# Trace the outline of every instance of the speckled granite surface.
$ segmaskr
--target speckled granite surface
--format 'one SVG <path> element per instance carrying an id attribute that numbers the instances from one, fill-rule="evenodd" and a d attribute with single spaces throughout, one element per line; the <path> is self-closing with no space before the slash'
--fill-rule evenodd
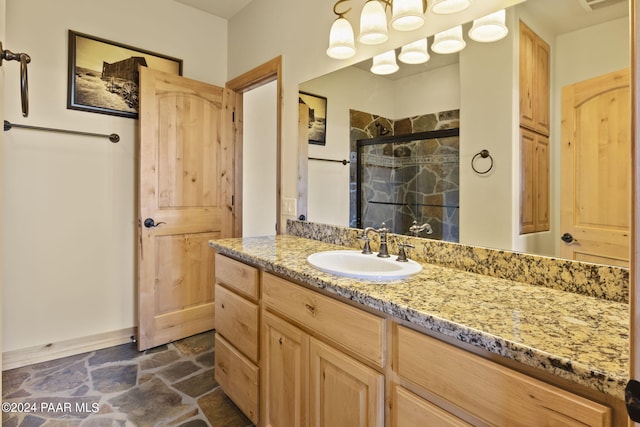
<path id="1" fill-rule="evenodd" d="M 629 315 L 627 304 L 559 290 L 424 263 L 422 272 L 408 279 L 385 282 L 362 281 L 320 272 L 307 264 L 306 257 L 314 252 L 344 248 L 334 244 L 288 235 L 210 241 L 210 246 L 219 252 L 346 298 L 363 305 L 484 349 L 586 386 L 620 399 L 624 399 L 624 387 L 628 379 Z"/>
<path id="2" fill-rule="evenodd" d="M 465 245 L 443 241 L 393 234 L 389 234 L 389 253 L 398 254 L 398 242 L 411 244 L 416 247 L 408 252 L 409 258 L 424 262 L 504 279 L 557 289 L 615 301 L 629 303 L 629 270 L 625 268 L 586 263 L 507 251 Z M 288 220 L 287 225 L 287 234 L 355 248 L 362 248 L 362 243 L 358 238 L 363 230 L 309 222 Z M 370 233 L 372 247 L 375 252 L 379 246 L 379 237 L 374 233 Z"/>

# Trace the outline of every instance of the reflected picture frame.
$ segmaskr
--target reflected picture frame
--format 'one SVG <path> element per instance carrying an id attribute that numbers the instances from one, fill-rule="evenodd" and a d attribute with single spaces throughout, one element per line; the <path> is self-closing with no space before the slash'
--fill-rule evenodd
<path id="1" fill-rule="evenodd" d="M 139 67 L 142 66 L 182 76 L 183 60 L 143 49 L 70 30 L 68 34 L 68 82 L 67 105 L 69 109 L 138 119 L 138 103 Z"/>
<path id="2" fill-rule="evenodd" d="M 309 136 L 308 143 L 316 145 L 326 145 L 326 130 L 327 98 L 322 96 L 305 92 L 299 92 L 299 102 L 307 105 L 309 109 L 309 120 L 308 124 L 309 128 Z"/>

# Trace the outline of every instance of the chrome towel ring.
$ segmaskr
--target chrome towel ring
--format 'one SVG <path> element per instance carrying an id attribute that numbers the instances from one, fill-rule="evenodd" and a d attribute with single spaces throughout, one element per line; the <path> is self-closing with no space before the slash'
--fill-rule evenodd
<path id="1" fill-rule="evenodd" d="M 481 175 L 482 175 L 486 174 L 492 170 L 494 163 L 493 158 L 490 154 L 488 150 L 484 149 L 479 152 L 475 154 L 471 161 L 471 166 L 474 171 L 475 172 Z M 489 166 L 486 170 L 482 171 L 478 170 L 475 165 L 475 163 L 478 157 L 483 158 L 489 158 L 490 162 Z"/>

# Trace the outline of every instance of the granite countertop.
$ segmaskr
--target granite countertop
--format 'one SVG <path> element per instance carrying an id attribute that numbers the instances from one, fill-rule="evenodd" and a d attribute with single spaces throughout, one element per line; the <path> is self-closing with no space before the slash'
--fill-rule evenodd
<path id="1" fill-rule="evenodd" d="M 620 399 L 624 399 L 624 389 L 629 377 L 629 308 L 628 304 L 492 277 L 424 263 L 420 273 L 407 279 L 384 282 L 346 278 L 322 272 L 310 266 L 305 257 L 317 251 L 345 249 L 341 246 L 289 235 L 211 240 L 208 244 L 217 251 L 309 285 L 346 298 L 360 304 L 409 322 L 580 384 Z"/>

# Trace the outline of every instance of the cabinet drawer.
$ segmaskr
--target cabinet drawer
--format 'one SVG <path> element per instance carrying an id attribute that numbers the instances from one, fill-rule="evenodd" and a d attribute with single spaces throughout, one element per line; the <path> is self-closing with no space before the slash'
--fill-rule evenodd
<path id="1" fill-rule="evenodd" d="M 412 393 L 400 386 L 394 385 L 392 399 L 392 427 L 415 426 L 423 425 L 428 426 L 470 427 L 471 425 L 440 408 L 434 404 Z"/>
<path id="2" fill-rule="evenodd" d="M 217 332 L 233 345 L 252 361 L 257 363 L 258 357 L 258 322 L 259 312 L 258 305 L 251 302 L 220 285 L 215 285 L 215 323 Z"/>
<path id="3" fill-rule="evenodd" d="M 313 331 L 318 333 L 355 352 L 365 360 L 381 368 L 385 366 L 384 351 L 385 321 L 381 318 L 348 305 L 268 273 L 263 273 L 263 303 Z"/>
<path id="4" fill-rule="evenodd" d="M 216 282 L 223 284 L 252 299 L 257 301 L 259 293 L 258 281 L 259 277 L 258 269 L 220 254 L 216 253 L 215 258 L 215 272 Z"/>
<path id="5" fill-rule="evenodd" d="M 445 399 L 473 415 L 495 425 L 521 426 L 542 425 L 564 425 L 611 426 L 612 409 L 497 364 L 428 336 L 398 325 L 394 331 L 395 350 L 394 355 L 394 364 L 398 374 L 406 379 Z"/>
<path id="6" fill-rule="evenodd" d="M 259 389 L 259 372 L 258 367 L 241 354 L 222 337 L 217 334 L 215 336 L 215 378 L 224 391 L 253 423 L 257 424 L 258 415 Z"/>

